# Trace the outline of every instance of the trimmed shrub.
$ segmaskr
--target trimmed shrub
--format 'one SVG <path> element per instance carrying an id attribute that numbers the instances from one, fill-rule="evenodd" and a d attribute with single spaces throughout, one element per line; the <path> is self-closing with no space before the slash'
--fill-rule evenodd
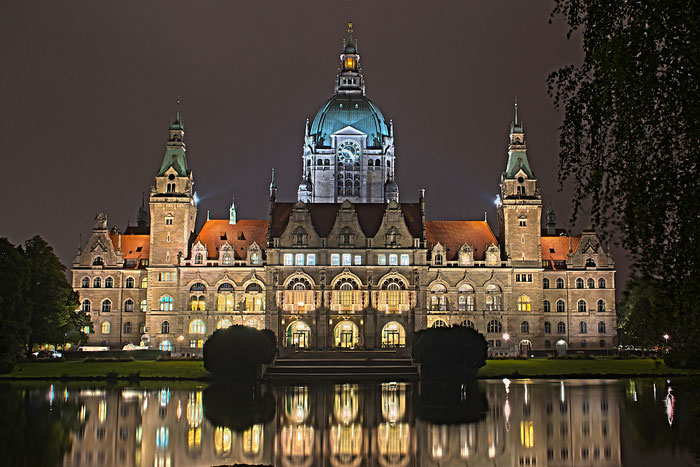
<path id="1" fill-rule="evenodd" d="M 228 328 L 216 330 L 207 340 L 204 345 L 203 352 L 204 368 L 217 378 L 228 378 L 255 379 L 261 364 L 270 363 L 275 356 L 276 348 L 276 339 L 274 333 L 268 330 L 260 331 L 251 327 L 239 325 L 235 325 Z"/>
<path id="2" fill-rule="evenodd" d="M 452 327 L 431 328 L 419 331 L 414 334 L 412 353 L 413 360 L 421 364 L 422 373 L 425 378 L 453 379 L 462 379 L 475 378 L 479 368 L 486 364 L 487 350 L 488 345 L 484 336 L 471 328 L 458 326 Z"/>
<path id="3" fill-rule="evenodd" d="M 254 425 L 268 423 L 274 419 L 275 411 L 275 400 L 271 393 L 256 383 L 234 383 L 217 381 L 205 389 L 203 393 L 203 401 L 204 415 L 213 426 L 227 427 L 238 432 L 244 431 Z"/>

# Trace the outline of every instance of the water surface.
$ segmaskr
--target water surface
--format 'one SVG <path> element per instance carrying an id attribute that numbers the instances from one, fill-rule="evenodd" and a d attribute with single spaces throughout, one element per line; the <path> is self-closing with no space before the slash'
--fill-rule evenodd
<path id="1" fill-rule="evenodd" d="M 653 465 L 674 466 L 693 465 L 699 451 L 700 419 L 698 403 L 693 396 L 697 380 L 680 379 L 580 380 L 494 380 L 452 385 L 417 383 L 327 384 L 277 386 L 229 386 L 180 383 L 173 385 L 156 383 L 143 386 L 97 384 L 4 384 L 0 386 L 0 456 L 2 465 L 161 466 L 215 465 L 240 463 L 285 466 L 526 466 L 568 465 L 635 466 Z"/>

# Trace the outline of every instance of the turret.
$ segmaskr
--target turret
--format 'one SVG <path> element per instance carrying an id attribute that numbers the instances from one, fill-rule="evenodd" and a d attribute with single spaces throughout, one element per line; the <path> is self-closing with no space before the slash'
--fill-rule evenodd
<path id="1" fill-rule="evenodd" d="M 343 51 L 340 56 L 340 64 L 338 76 L 336 77 L 335 94 L 365 94 L 365 90 L 364 79 L 361 73 L 360 63 L 359 65 L 360 56 L 357 51 L 357 47 L 353 29 L 352 21 L 348 21 L 347 37 L 344 41 Z"/>
<path id="2" fill-rule="evenodd" d="M 551 203 L 546 214 L 546 229 L 548 235 L 556 235 L 556 225 L 557 223 L 555 213 Z"/>
<path id="3" fill-rule="evenodd" d="M 235 198 L 233 196 L 232 199 L 232 203 L 230 207 L 229 214 L 230 214 L 229 223 L 234 226 L 237 222 L 237 215 L 235 202 Z"/>

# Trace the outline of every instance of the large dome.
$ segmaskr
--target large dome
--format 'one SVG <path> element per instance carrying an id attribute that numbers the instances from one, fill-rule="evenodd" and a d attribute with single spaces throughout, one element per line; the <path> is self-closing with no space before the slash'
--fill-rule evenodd
<path id="1" fill-rule="evenodd" d="M 310 134 L 315 137 L 317 146 L 322 147 L 330 147 L 330 135 L 347 126 L 351 126 L 367 135 L 367 147 L 378 148 L 382 146 L 383 137 L 389 136 L 389 131 L 383 115 L 379 109 L 367 98 L 360 94 L 337 94 L 326 103 L 316 115 L 310 129 Z"/>

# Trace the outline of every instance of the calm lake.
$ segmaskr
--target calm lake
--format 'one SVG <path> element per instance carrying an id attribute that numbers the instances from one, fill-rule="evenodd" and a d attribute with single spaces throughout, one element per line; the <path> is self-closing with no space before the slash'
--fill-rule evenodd
<path id="1" fill-rule="evenodd" d="M 150 466 L 156 467 L 234 464 L 238 463 L 283 466 L 525 466 L 567 465 L 634 466 L 694 466 L 700 452 L 700 406 L 696 396 L 698 379 L 670 379 L 580 380 L 490 380 L 464 384 L 392 383 L 229 386 L 182 383 L 117 384 L 95 383 L 3 383 L 0 387 L 0 461 L 1 465 Z"/>

